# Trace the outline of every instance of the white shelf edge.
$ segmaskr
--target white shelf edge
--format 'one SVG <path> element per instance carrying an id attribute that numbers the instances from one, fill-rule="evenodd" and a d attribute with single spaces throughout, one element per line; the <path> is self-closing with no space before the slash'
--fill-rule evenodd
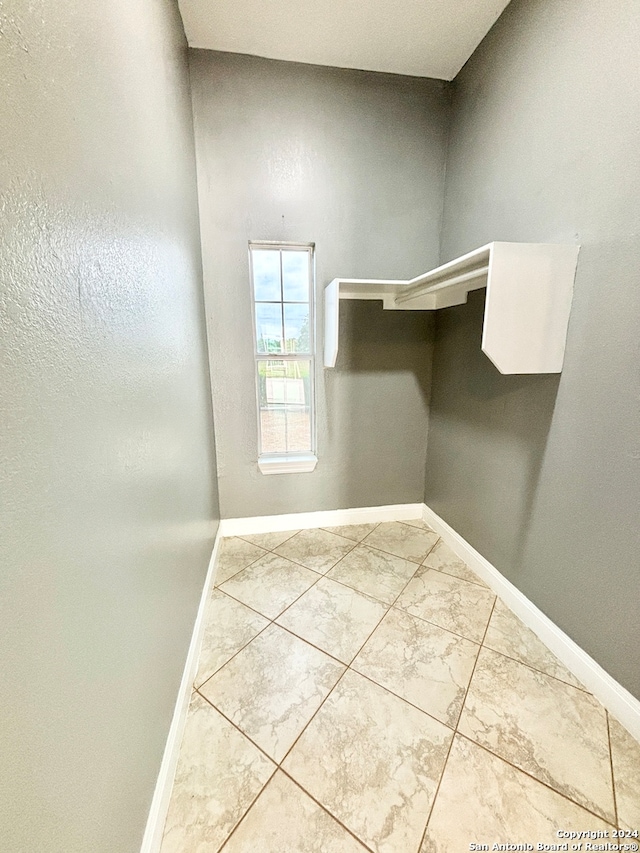
<path id="1" fill-rule="evenodd" d="M 466 303 L 469 291 L 487 287 L 483 328 L 482 349 L 502 374 L 558 373 L 562 368 L 579 246 L 561 244 L 491 242 L 410 280 L 333 279 L 325 289 L 325 336 L 324 367 L 335 367 L 338 350 L 339 303 L 341 299 L 382 300 L 384 310 L 436 310 Z"/>

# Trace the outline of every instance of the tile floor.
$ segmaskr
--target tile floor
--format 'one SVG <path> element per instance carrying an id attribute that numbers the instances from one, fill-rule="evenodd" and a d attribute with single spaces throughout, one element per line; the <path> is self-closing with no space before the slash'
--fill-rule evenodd
<path id="1" fill-rule="evenodd" d="M 413 521 L 273 533 L 221 540 L 214 588 L 161 853 L 365 853 L 462 853 L 475 844 L 559 844 L 557 831 L 601 831 L 611 842 L 614 828 L 640 829 L 640 746 L 484 584 L 425 524 Z"/>

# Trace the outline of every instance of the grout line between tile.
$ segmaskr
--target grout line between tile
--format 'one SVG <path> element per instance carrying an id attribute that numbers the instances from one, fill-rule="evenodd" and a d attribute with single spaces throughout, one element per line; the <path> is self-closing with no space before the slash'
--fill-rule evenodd
<path id="1" fill-rule="evenodd" d="M 278 763 L 260 746 L 229 717 L 213 702 L 198 690 L 195 690 L 196 693 L 222 716 L 228 722 L 239 732 L 272 763 L 278 766 Z"/>
<path id="2" fill-rule="evenodd" d="M 293 783 L 307 796 L 327 814 L 334 820 L 353 838 L 357 841 L 357 843 L 370 853 L 374 853 L 371 847 L 361 839 L 351 830 L 335 815 L 323 804 L 310 793 L 292 776 L 283 768 L 281 766 L 277 769 L 282 773 Z"/>
<path id="3" fill-rule="evenodd" d="M 234 826 L 222 845 L 214 853 L 220 853 L 227 844 L 236 831 L 245 819 L 251 810 L 275 776 L 279 769 L 277 765 L 273 767 L 273 771 L 265 783 L 260 789 L 255 797 Z"/>
<path id="4" fill-rule="evenodd" d="M 367 638 L 358 650 L 352 661 L 355 660 L 372 636 L 391 609 L 396 603 L 408 585 L 415 576 L 419 568 L 419 565 L 410 577 L 402 587 L 392 602 L 388 606 L 387 610 L 370 633 Z"/>
<path id="5" fill-rule="evenodd" d="M 213 590 L 230 580 L 242 571 L 248 568 L 256 562 L 264 557 L 266 553 L 271 553 L 266 549 L 262 549 L 265 553 L 259 555 L 249 563 L 227 578 L 219 583 L 216 582 L 216 577 L 214 574 L 214 579 Z M 218 566 L 216 566 L 216 575 L 217 573 Z M 218 561 L 220 557 L 220 554 L 218 554 Z M 237 537 L 229 537 L 232 538 L 239 538 Z M 245 543 L 248 544 L 253 544 L 251 543 Z M 259 546 L 253 546 L 256 547 L 261 547 Z"/>
<path id="6" fill-rule="evenodd" d="M 495 654 L 498 654 L 512 661 L 520 664 L 535 672 L 558 681 L 566 686 L 567 686 L 585 693 L 595 699 L 592 693 L 583 687 L 572 684 L 560 678 L 531 665 L 525 661 L 507 654 L 483 643 L 483 648 L 487 649 Z"/>
<path id="7" fill-rule="evenodd" d="M 295 565 L 312 572 L 314 572 L 319 575 L 325 575 L 333 569 L 342 560 L 356 548 L 357 548 L 360 543 L 358 542 L 354 542 L 353 539 L 347 539 L 343 536 L 344 541 L 351 543 L 351 548 L 331 566 L 330 566 L 322 572 L 318 569 L 313 569 L 297 560 L 295 560 L 291 557 L 285 557 L 281 554 L 278 554 L 274 551 L 272 552 L 275 557 L 280 557 L 281 560 L 287 560 L 291 563 L 295 563 Z"/>
<path id="8" fill-rule="evenodd" d="M 316 528 L 339 536 L 357 544 L 361 544 L 362 540 L 354 540 L 344 534 L 338 533 L 334 529 L 326 527 Z M 375 525 L 373 529 L 366 534 L 364 538 L 374 532 L 375 529 L 379 526 L 381 522 L 377 522 L 379 523 L 374 523 Z M 357 524 L 355 525 L 336 525 L 341 527 L 346 526 L 361 526 Z"/>
<path id="9" fill-rule="evenodd" d="M 491 750 L 459 731 L 459 724 L 463 714 L 470 689 L 477 665 L 478 658 L 482 648 L 486 648 L 495 653 L 500 654 L 489 647 L 484 645 L 496 602 L 495 600 L 483 636 L 474 667 L 467 689 L 461 711 L 456 726 L 455 734 L 463 737 L 484 750 L 535 781 L 543 785 L 568 801 L 578 806 L 602 820 L 606 823 L 611 824 L 608 820 L 601 815 L 596 813 L 591 809 L 567 796 L 562 792 L 534 776 L 530 773 L 497 753 Z M 522 666 L 527 666 L 523 662 Z M 520 663 L 520 661 L 514 661 Z"/>
<path id="10" fill-rule="evenodd" d="M 416 705 L 387 686 L 381 684 L 371 677 L 349 665 L 349 669 L 356 674 L 388 693 L 392 695 L 406 704 L 450 730 L 451 734 L 455 734 L 455 730 L 451 725 L 436 717 L 431 713 Z"/>
<path id="11" fill-rule="evenodd" d="M 448 762 L 449 758 L 455 738 L 455 730 L 452 734 L 448 750 L 436 788 L 431 806 L 429 810 L 427 818 L 416 853 L 420 853 L 425 839 L 429 824 L 441 786 L 442 781 Z"/>
<path id="12" fill-rule="evenodd" d="M 455 732 L 458 732 L 459 723 L 464 711 L 471 685 L 477 666 L 478 659 L 484 643 L 495 607 L 497 598 L 495 598 L 485 627 L 485 629 L 479 645 L 471 675 L 466 688 L 464 699 L 462 703 L 460 713 L 455 728 Z"/>
<path id="13" fill-rule="evenodd" d="M 330 566 L 324 571 L 320 571 L 317 569 L 313 569 L 294 559 L 272 552 L 275 556 L 293 563 L 297 566 L 305 569 L 309 571 L 312 571 L 321 576 L 325 576 L 330 571 L 346 556 L 357 547 L 359 543 L 355 543 L 350 540 L 344 540 L 351 542 L 352 548 L 345 554 L 340 557 L 334 564 Z"/>
<path id="14" fill-rule="evenodd" d="M 419 568 L 434 572 L 438 575 L 445 575 L 467 585 L 474 587 L 478 587 L 487 591 L 496 596 L 497 594 L 489 587 L 483 584 L 477 583 L 439 569 L 428 566 L 423 563 Z M 429 555 L 426 556 L 425 560 L 427 560 Z"/>
<path id="15" fill-rule="evenodd" d="M 445 628 L 441 625 L 409 611 L 394 603 L 391 607 L 401 613 L 412 617 L 420 621 L 445 631 L 480 647 L 481 645 L 481 640 L 473 639 L 449 628 Z"/>
<path id="16" fill-rule="evenodd" d="M 367 676 L 352 668 L 352 664 L 356 659 L 364 647 L 369 641 L 382 622 L 386 617 L 391 609 L 392 605 L 389 605 L 387 610 L 378 621 L 367 637 L 361 645 L 349 664 L 345 665 L 343 661 L 338 661 L 341 665 L 345 666 L 345 670 L 321 704 L 300 733 L 283 759 L 281 763 L 285 760 L 294 748 L 299 739 L 309 726 L 316 715 L 347 672 L 351 671 L 364 678 L 381 689 L 384 690 L 439 723 L 450 729 L 451 727 L 414 705 L 410 702 Z M 415 572 L 406 582 L 394 600 L 394 604 L 415 575 Z M 305 639 L 304 641 L 315 648 L 319 648 Z M 323 650 L 318 649 L 324 653 L 329 654 Z M 337 659 L 330 655 L 335 661 Z"/>
<path id="17" fill-rule="evenodd" d="M 332 577 L 328 577 L 328 579 L 340 584 L 362 595 L 373 599 L 381 603 L 389 609 L 394 606 L 400 596 L 408 584 L 415 576 L 417 572 L 421 567 L 421 565 L 417 564 L 412 561 L 400 556 L 396 554 L 391 554 L 368 545 L 369 550 L 376 551 L 385 555 L 386 556 L 392 556 L 402 560 L 415 566 L 416 568 L 399 593 L 391 603 L 378 598 L 370 593 L 366 593 L 349 584 L 345 581 Z M 335 566 L 328 570 L 327 575 L 339 564 L 337 562 Z M 356 543 L 356 547 L 364 543 L 360 542 Z M 352 553 L 355 548 L 348 553 L 345 557 Z M 434 548 L 436 543 L 434 543 L 431 550 Z M 343 557 L 339 562 L 345 558 Z M 368 641 L 371 635 L 369 635 Z M 362 646 L 358 652 L 361 650 Z"/>
<path id="18" fill-rule="evenodd" d="M 339 663 L 344 666 L 346 664 L 334 656 L 305 639 L 299 636 L 276 621 L 281 616 L 301 598 L 321 580 L 325 575 L 317 573 L 319 577 L 280 613 L 274 619 L 254 609 L 226 591 L 221 589 L 219 591 L 233 600 L 247 607 L 263 618 L 268 620 L 268 624 L 263 627 L 258 633 L 233 654 L 231 658 L 219 667 L 204 681 L 197 686 L 193 684 L 193 689 L 198 689 L 206 684 L 209 680 L 229 663 L 243 650 L 271 625 L 276 625 L 302 641 L 307 643 Z M 357 546 L 355 546 L 341 558 L 336 565 L 353 550 Z M 308 567 L 301 566 L 303 569 Z"/>
<path id="19" fill-rule="evenodd" d="M 299 636 L 292 631 L 276 621 L 284 612 L 318 583 L 322 576 L 320 576 L 309 588 L 302 593 L 280 614 L 274 620 L 266 616 L 255 611 L 259 615 L 268 620 L 268 624 L 264 627 L 233 654 L 231 658 L 223 664 L 210 676 L 196 688 L 195 683 L 193 688 L 198 690 L 203 686 L 237 656 L 242 651 L 248 647 L 254 640 L 270 627 L 274 626 L 283 630 L 301 641 L 306 643 L 334 660 L 344 666 L 346 665 L 337 658 L 304 638 Z M 234 601 L 243 604 L 240 600 L 229 595 Z"/>
<path id="20" fill-rule="evenodd" d="M 420 565 L 424 565 L 424 561 L 426 561 L 435 548 L 438 543 L 438 542 L 442 541 L 440 536 L 438 536 L 438 537 L 425 557 L 422 564 Z"/>
<path id="21" fill-rule="evenodd" d="M 383 605 L 388 608 L 392 607 L 388 602 L 376 597 L 370 593 L 364 592 L 349 584 L 345 581 L 337 578 L 327 576 L 327 579 L 344 587 L 363 596 L 370 598 L 375 601 Z"/>
<path id="22" fill-rule="evenodd" d="M 225 663 L 218 667 L 214 672 L 198 685 L 193 684 L 193 688 L 198 691 L 212 678 L 238 655 L 242 651 L 273 624 L 273 620 L 269 620 L 267 625 L 262 628 L 236 651 Z M 268 618 L 263 616 L 264 619 Z"/>
<path id="23" fill-rule="evenodd" d="M 482 639 L 478 647 L 475 660 L 458 716 L 449 748 L 438 782 L 435 794 L 430 809 L 417 853 L 420 853 L 429 824 L 438 796 L 451 751 L 466 702 L 470 687 L 477 665 L 478 659 L 488 628 L 495 606 L 495 598 L 489 616 L 488 617 Z"/>
<path id="24" fill-rule="evenodd" d="M 288 610 L 304 595 L 318 583 L 321 579 L 326 577 L 326 573 L 319 573 L 318 579 L 306 590 L 286 607 L 282 612 L 278 614 L 273 621 L 279 618 Z M 337 561 L 334 565 L 327 569 L 327 573 L 337 566 L 349 554 L 358 546 L 356 542 L 353 547 Z M 309 567 L 301 566 L 305 569 Z M 303 565 L 295 563 L 297 565 Z"/>
<path id="25" fill-rule="evenodd" d="M 227 591 L 217 587 L 215 591 L 220 593 L 245 607 L 250 610 L 257 615 L 264 619 L 270 619 L 265 614 L 261 613 L 250 605 L 240 600 Z"/>
<path id="26" fill-rule="evenodd" d="M 331 689 L 327 694 L 311 717 L 304 726 L 282 759 L 279 765 L 281 768 L 281 766 L 293 750 L 300 739 L 329 697 L 334 691 L 350 667 L 346 667 Z"/>
<path id="27" fill-rule="evenodd" d="M 267 549 L 262 545 L 258 545 L 252 542 L 245 537 L 248 535 L 262 535 L 260 534 L 245 534 L 244 536 L 240 535 L 230 538 L 239 538 L 248 543 L 262 548 L 270 553 L 275 553 L 273 549 Z M 294 530 L 289 537 L 287 537 L 275 547 L 279 547 L 292 538 L 300 532 L 299 528 L 298 530 Z M 286 530 L 281 532 L 287 532 Z"/>
<path id="28" fill-rule="evenodd" d="M 470 641 L 479 643 L 484 647 L 507 658 L 523 665 L 550 678 L 552 678 L 568 686 L 593 696 L 594 695 L 583 686 L 572 684 L 537 667 L 536 667 L 525 661 L 507 654 L 500 650 L 495 649 L 486 643 L 484 637 L 482 641 L 474 640 Z M 448 575 L 460 581 L 471 584 L 475 586 L 479 586 L 495 596 L 499 598 L 493 590 L 485 585 L 475 583 L 459 577 L 455 575 Z M 423 565 L 422 567 L 444 574 L 450 574 L 441 570 Z M 469 640 L 470 638 L 460 634 L 454 631 L 450 628 L 445 628 L 450 632 Z M 432 624 L 436 624 L 416 614 L 410 613 L 409 614 Z M 487 633 L 485 629 L 485 638 Z M 410 611 L 403 611 L 408 613 Z"/>
<path id="29" fill-rule="evenodd" d="M 333 693 L 344 676 L 349 671 L 357 672 L 355 670 L 351 670 L 350 664 L 346 666 L 344 671 L 340 677 L 336 682 L 316 711 L 304 727 L 282 760 L 281 764 L 283 763 L 294 748 L 301 737 L 307 729 L 317 714 L 323 706 L 331 694 Z M 387 616 L 388 610 L 381 618 L 369 634 L 356 653 L 352 661 L 355 659 L 377 629 L 382 621 Z M 411 578 L 409 578 L 396 597 L 395 601 L 402 593 L 415 574 L 415 571 Z"/>
<path id="30" fill-rule="evenodd" d="M 323 573 L 313 569 L 309 569 L 309 567 L 276 553 L 273 549 L 261 549 L 267 553 L 271 553 L 277 556 L 288 560 L 296 565 L 318 574 L 317 580 L 293 601 L 274 619 L 265 616 L 252 608 L 222 589 L 220 591 L 267 619 L 270 622 L 250 640 L 241 647 L 223 666 L 224 666 L 251 643 L 255 639 L 270 625 L 275 624 L 292 635 L 316 649 L 341 665 L 345 667 L 343 672 L 332 687 L 294 741 L 292 745 L 283 757 L 281 762 L 277 763 L 243 731 L 218 708 L 201 694 L 199 688 L 194 687 L 195 691 L 204 699 L 234 727 L 256 747 L 259 751 L 269 759 L 269 761 L 275 764 L 276 768 L 242 817 L 238 822 L 219 850 L 224 848 L 240 823 L 245 819 L 248 813 L 267 786 L 272 780 L 277 769 L 279 769 L 308 796 L 321 808 L 334 819 L 348 834 L 354 838 L 367 850 L 372 850 L 365 843 L 352 832 L 320 802 L 282 768 L 283 763 L 291 753 L 300 739 L 322 708 L 337 687 L 344 676 L 350 670 L 355 672 L 362 677 L 429 717 L 444 725 L 451 730 L 451 726 L 438 719 L 382 685 L 378 684 L 375 680 L 352 668 L 352 664 L 356 659 L 364 647 L 369 641 L 382 622 L 387 616 L 391 609 L 394 608 L 404 613 L 409 613 L 396 605 L 400 597 L 408 585 L 413 579 L 420 568 L 427 568 L 454 577 L 458 580 L 486 589 L 492 593 L 493 591 L 479 583 L 475 584 L 473 582 L 441 570 L 429 566 L 425 566 L 424 563 L 430 554 L 441 539 L 441 537 L 438 538 L 422 561 L 423 562 L 418 564 L 413 561 L 394 553 L 385 551 L 368 544 L 366 540 L 379 526 L 379 522 L 375 528 L 371 531 L 361 541 L 354 541 L 331 530 L 326 530 L 329 532 L 353 543 L 353 547 L 345 554 L 332 566 Z M 406 582 L 391 604 L 383 601 L 368 593 L 364 593 L 348 584 L 334 578 L 327 578 L 359 594 L 361 594 L 378 601 L 386 607 L 386 611 L 369 634 L 349 663 L 347 664 L 304 638 L 299 636 L 293 631 L 275 621 L 282 615 L 319 582 L 322 577 L 326 577 L 329 572 L 357 548 L 357 546 L 366 545 L 366 547 L 374 551 L 378 551 L 383 554 L 399 558 L 415 565 L 415 570 L 411 576 Z M 581 687 L 577 687 L 532 666 L 518 659 L 497 651 L 489 646 L 485 644 L 486 637 L 497 599 L 495 597 L 489 618 L 486 624 L 482 639 L 480 642 L 471 639 L 441 626 L 437 625 L 441 630 L 446 630 L 455 635 L 474 643 L 478 646 L 476 657 L 471 675 L 468 682 L 461 708 L 455 727 L 452 732 L 451 742 L 447 754 L 438 782 L 436 790 L 418 849 L 418 853 L 424 841 L 429 824 L 438 796 L 441 784 L 447 765 L 455 736 L 458 735 L 472 743 L 511 767 L 527 776 L 536 782 L 543 785 L 564 799 L 576 805 L 611 826 L 611 821 L 587 807 L 583 804 L 572 799 L 562 792 L 534 776 L 481 744 L 459 731 L 459 724 L 465 708 L 471 685 L 477 666 L 478 659 L 482 648 L 487 648 L 494 653 L 499 654 L 534 671 L 574 688 L 591 695 L 588 691 Z M 608 712 L 606 712 L 607 732 L 609 751 L 614 808 L 615 822 L 616 827 L 618 822 L 617 804 L 611 745 L 611 741 L 610 724 Z M 258 560 L 262 558 L 265 554 L 262 554 L 246 566 L 245 566 L 233 575 L 225 580 L 225 582 L 251 566 Z M 410 613 L 408 615 L 433 625 L 436 624 L 415 615 Z M 296 533 L 277 546 L 279 547 L 298 534 Z M 222 669 L 220 666 L 210 678 Z M 199 686 L 204 686 L 206 681 Z M 234 537 L 241 539 L 243 537 Z"/>
<path id="31" fill-rule="evenodd" d="M 234 728 L 256 748 L 263 755 L 264 755 L 273 766 L 273 771 L 250 804 L 236 823 L 224 842 L 217 849 L 214 853 L 219 853 L 227 845 L 228 841 L 245 818 L 267 786 L 279 768 L 277 763 L 243 731 L 216 706 L 205 696 L 197 690 L 195 692 L 211 707 L 218 713 Z"/>
<path id="32" fill-rule="evenodd" d="M 338 658 L 334 655 L 318 646 L 311 641 L 297 634 L 291 629 L 286 626 L 282 625 L 275 620 L 272 624 L 281 629 L 300 641 L 305 643 L 330 658 L 341 666 L 348 667 L 348 664 Z"/>
<path id="33" fill-rule="evenodd" d="M 254 547 L 260 547 L 265 553 L 260 555 L 247 565 L 218 585 L 214 584 L 214 589 L 220 587 L 229 580 L 235 577 L 243 571 L 251 566 L 260 559 L 261 559 L 267 554 L 271 554 L 281 559 L 289 561 L 297 566 L 313 572 L 322 575 L 331 570 L 332 566 L 325 571 L 327 572 L 320 572 L 316 569 L 312 569 L 297 561 L 288 557 L 285 557 L 277 552 L 275 549 L 267 549 L 262 546 L 258 546 L 253 543 L 247 541 L 238 536 L 226 537 L 227 538 L 237 538 L 248 544 L 254 545 Z M 303 531 L 299 530 L 292 534 L 289 538 L 278 544 L 277 549 Z M 357 542 L 353 544 L 354 548 L 358 544 Z M 352 542 L 354 540 L 346 540 Z M 310 528 L 313 529 L 320 529 L 318 528 Z"/>
<path id="34" fill-rule="evenodd" d="M 319 574 L 322 576 L 327 576 L 329 572 L 333 570 L 344 558 L 359 546 L 365 544 L 365 540 L 355 541 L 347 538 L 338 534 L 334 534 L 352 543 L 353 547 L 336 562 L 335 564 L 328 568 L 324 572 L 320 572 L 305 565 L 289 557 L 285 557 L 282 555 L 277 553 L 277 551 L 273 549 L 268 549 L 262 548 L 267 553 L 272 554 L 282 559 L 287 560 L 292 563 L 296 565 L 309 571 L 313 571 L 317 574 Z M 367 548 L 373 551 L 376 551 L 385 555 L 395 557 L 417 566 L 417 568 L 422 567 L 422 563 L 417 563 L 413 560 L 407 559 L 407 558 L 395 553 L 385 551 L 379 548 L 367 544 Z M 263 558 L 264 554 L 260 555 L 250 563 L 228 578 L 225 579 L 221 584 L 217 585 L 214 582 L 214 589 L 221 588 L 223 584 L 235 577 L 243 571 L 253 565 L 258 560 Z M 428 553 L 424 558 L 426 560 L 431 552 L 436 545 L 440 538 L 431 546 L 431 547 Z M 284 541 L 289 541 L 301 532 L 304 531 L 298 531 L 290 537 Z M 376 526 L 367 536 L 371 535 L 380 524 L 379 522 Z M 352 589 L 356 589 L 353 587 L 351 587 L 347 584 L 342 584 Z M 243 537 L 226 537 L 224 538 L 241 538 Z M 324 528 L 310 528 L 313 529 L 320 529 L 324 530 Z M 284 542 L 278 545 L 279 548 Z M 257 545 L 254 547 L 263 547 Z M 333 532 L 328 530 L 325 532 Z M 341 581 L 337 581 L 335 582 L 341 583 Z M 224 589 L 220 591 L 226 592 Z M 371 596 L 369 597 L 375 598 L 375 596 Z M 413 528 L 416 529 L 422 529 L 420 528 Z M 335 580 L 333 577 L 331 580 Z M 381 599 L 375 599 L 379 601 Z M 246 543 L 249 544 L 254 544 L 252 543 Z M 397 523 L 402 523 L 401 521 Z M 463 580 L 462 578 L 458 580 Z M 268 616 L 264 618 L 269 618 Z M 360 590 L 356 590 L 357 592 Z M 429 531 L 432 532 L 436 531 Z M 361 593 L 366 594 L 367 593 Z M 265 614 L 259 614 L 264 615 Z"/>
<path id="35" fill-rule="evenodd" d="M 225 590 L 220 589 L 220 592 L 225 592 L 223 593 L 236 602 L 250 608 L 253 611 L 259 615 L 263 618 L 269 620 L 270 622 L 273 621 L 270 617 L 265 614 L 258 611 L 253 607 L 251 607 L 245 603 L 245 602 L 233 595 L 229 592 Z M 313 586 L 316 582 L 314 580 Z"/>
<path id="36" fill-rule="evenodd" d="M 607 734 L 609 753 L 613 799 L 614 807 L 614 812 L 616 827 L 619 827 L 620 820 L 618 812 L 616 788 L 615 775 L 613 763 L 612 744 L 611 734 L 610 717 L 608 710 L 605 709 L 607 728 Z"/>
<path id="37" fill-rule="evenodd" d="M 503 762 L 515 770 L 533 780 L 567 801 L 578 807 L 607 824 L 609 826 L 615 826 L 612 822 L 601 814 L 597 813 L 587 806 L 580 802 L 571 798 L 548 783 L 538 778 L 528 771 L 511 762 L 503 756 L 494 752 L 482 744 L 476 741 L 461 731 L 456 731 L 456 735 L 468 741 L 477 747 Z"/>
<path id="38" fill-rule="evenodd" d="M 448 572 L 444 569 L 439 569 L 432 566 L 427 566 L 425 562 L 421 563 L 421 568 L 438 572 L 457 579 L 480 587 L 487 590 L 492 591 L 489 587 L 480 580 L 480 578 L 478 582 L 472 581 L 454 574 L 452 572 Z M 426 556 L 425 560 L 427 560 L 429 555 Z"/>
<path id="39" fill-rule="evenodd" d="M 245 819 L 257 801 L 264 792 L 267 786 L 272 780 L 274 776 L 278 771 L 278 767 L 276 766 L 271 775 L 247 808 L 242 816 L 233 827 L 231 831 L 220 847 L 217 848 L 217 851 L 212 851 L 212 853 L 221 853 L 228 843 L 236 831 Z"/>
<path id="40" fill-rule="evenodd" d="M 268 616 L 264 613 L 262 613 L 249 605 L 226 590 L 219 588 L 219 591 L 222 592 L 241 604 L 248 607 L 259 615 L 273 622 L 278 618 L 290 607 L 295 603 L 307 592 L 321 580 L 325 575 L 300 564 L 283 557 L 280 555 L 274 555 L 294 564 L 296 567 L 306 569 L 304 570 L 313 572 L 317 577 L 310 586 L 301 593 L 274 618 Z"/>
<path id="41" fill-rule="evenodd" d="M 324 576 L 325 572 L 321 572 L 316 569 L 312 569 L 295 560 L 281 555 L 274 552 L 266 552 L 269 554 L 279 559 L 292 564 L 299 568 L 312 572 L 320 576 Z M 252 566 L 246 566 L 247 569 Z M 237 575 L 232 576 L 235 578 Z M 327 571 L 331 571 L 328 568 Z M 231 581 L 231 578 L 227 579 Z M 226 583 L 227 581 L 223 582 Z"/>
<path id="42" fill-rule="evenodd" d="M 374 531 L 372 531 L 360 542 L 356 544 L 360 545 L 364 545 L 371 550 L 400 559 L 413 564 L 419 568 L 424 564 L 390 551 L 385 551 L 384 549 L 368 544 L 366 540 Z M 423 559 L 426 560 L 433 549 L 438 540 L 435 542 Z"/>

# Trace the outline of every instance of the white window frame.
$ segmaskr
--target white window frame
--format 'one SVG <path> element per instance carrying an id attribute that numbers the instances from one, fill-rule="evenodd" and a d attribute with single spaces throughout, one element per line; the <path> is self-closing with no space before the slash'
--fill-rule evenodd
<path id="1" fill-rule="evenodd" d="M 271 241 L 249 241 L 249 260 L 253 338 L 254 364 L 254 378 L 256 394 L 256 405 L 258 440 L 258 468 L 264 474 L 299 473 L 308 473 L 313 471 L 317 465 L 316 444 L 315 345 L 315 244 Z M 295 251 L 308 251 L 309 258 L 309 353 L 270 353 L 258 352 L 258 346 L 256 320 L 256 299 L 253 269 L 253 250 L 264 250 Z M 310 431 L 311 449 L 307 451 L 280 453 L 262 453 L 262 432 L 258 367 L 259 361 L 304 361 L 310 363 Z"/>

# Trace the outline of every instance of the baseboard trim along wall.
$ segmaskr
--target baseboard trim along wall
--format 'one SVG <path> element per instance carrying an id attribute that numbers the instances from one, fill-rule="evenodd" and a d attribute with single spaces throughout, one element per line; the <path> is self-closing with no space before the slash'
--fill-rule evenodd
<path id="1" fill-rule="evenodd" d="M 213 549 L 170 729 L 140 853 L 159 853 L 181 742 L 205 624 L 206 607 L 214 579 L 214 566 L 221 538 L 287 530 L 394 521 L 423 519 L 513 611 L 636 739 L 640 741 L 640 702 L 614 679 L 444 520 L 423 503 L 394 505 L 221 520 Z"/>
<path id="2" fill-rule="evenodd" d="M 214 542 L 187 656 L 174 711 L 153 796 L 140 853 L 159 853 L 171 794 L 194 680 L 196 676 L 199 654 L 205 626 L 205 618 L 209 596 L 214 583 L 214 571 L 221 535 L 219 528 Z"/>
<path id="3" fill-rule="evenodd" d="M 387 521 L 422 519 L 424 503 L 414 503 L 383 506 L 309 512 L 256 517 L 224 519 L 220 522 L 221 536 L 239 536 L 252 534 L 310 528 L 372 523 Z"/>
<path id="4" fill-rule="evenodd" d="M 636 739 L 640 740 L 640 702 L 611 676 L 456 531 L 436 513 L 423 503 L 415 503 L 246 518 L 223 519 L 220 524 L 221 536 L 240 536 L 248 534 L 317 527 L 327 527 L 352 524 L 422 519 L 440 535 L 443 539 L 494 591 L 558 658 L 628 730 Z"/>
<path id="5" fill-rule="evenodd" d="M 518 589 L 446 522 L 425 504 L 423 510 L 423 519 L 511 609 L 539 638 L 564 665 L 636 739 L 640 741 L 640 701 L 622 686 Z"/>

